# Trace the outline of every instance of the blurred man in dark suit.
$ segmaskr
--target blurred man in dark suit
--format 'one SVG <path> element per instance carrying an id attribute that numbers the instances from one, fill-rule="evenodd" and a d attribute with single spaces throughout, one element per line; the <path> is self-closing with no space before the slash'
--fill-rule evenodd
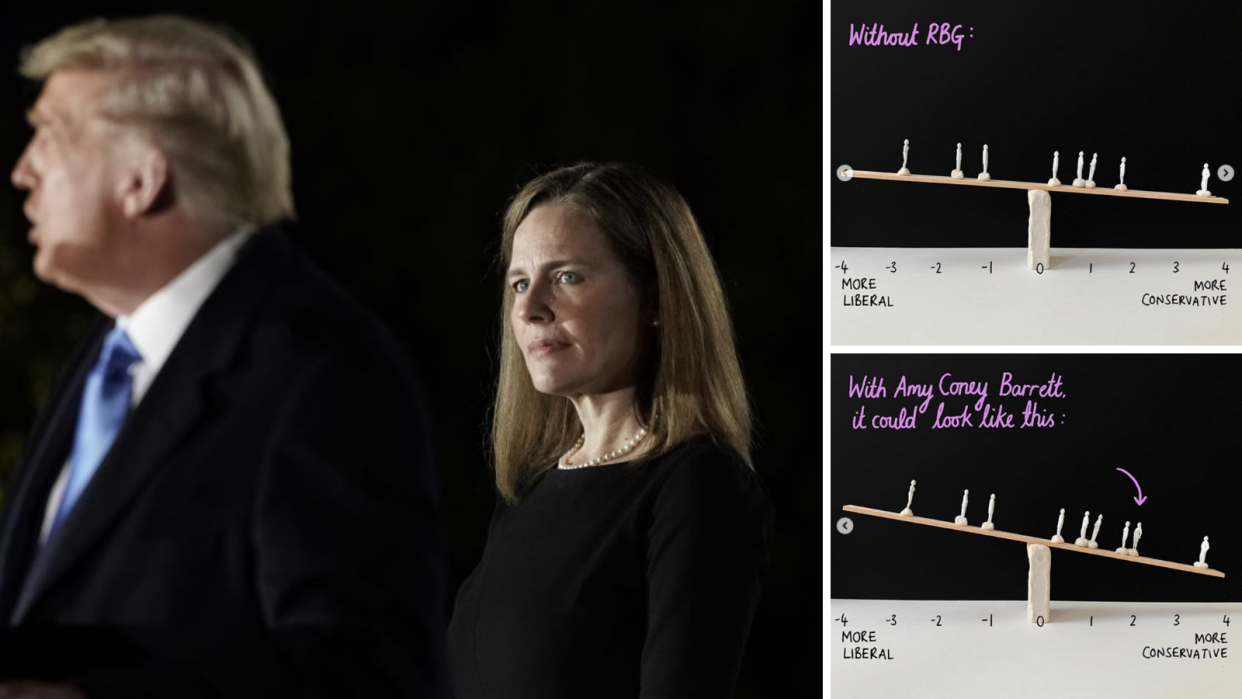
<path id="1" fill-rule="evenodd" d="M 25 192 L 36 276 L 87 300 L 102 313 L 74 355 L 30 436 L 19 473 L 7 491 L 0 526 L 0 618 L 7 641 L 0 650 L 0 678 L 39 681 L 0 686 L 0 696 L 116 696 L 436 696 L 442 687 L 443 581 L 435 483 L 421 391 L 402 350 L 385 329 L 286 240 L 284 221 L 293 217 L 288 140 L 278 110 L 247 47 L 221 28 L 168 16 L 77 24 L 26 51 L 21 72 L 44 85 L 29 117 L 35 133 L 12 172 L 13 183 Z"/>

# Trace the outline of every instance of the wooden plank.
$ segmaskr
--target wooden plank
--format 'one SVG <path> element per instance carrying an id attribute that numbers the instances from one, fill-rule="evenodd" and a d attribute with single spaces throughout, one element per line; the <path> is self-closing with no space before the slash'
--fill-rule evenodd
<path id="1" fill-rule="evenodd" d="M 913 175 L 903 176 L 892 173 L 856 170 L 849 170 L 853 177 L 868 179 L 963 185 L 987 187 L 1046 191 L 1060 193 L 1075 193 L 1201 203 L 1228 204 L 1228 199 L 1221 197 L 1201 197 L 1195 194 L 1185 194 L 1136 190 L 1132 189 L 1120 191 L 1111 188 L 1075 188 L 1068 184 L 1057 186 L 1050 186 L 1044 183 L 997 180 L 980 181 L 970 176 L 960 180 L 945 176 Z"/>
<path id="2" fill-rule="evenodd" d="M 1054 543 L 1050 539 L 1033 537 L 997 530 L 984 530 L 977 526 L 960 526 L 950 522 L 914 516 L 910 517 L 902 516 L 898 513 L 850 505 L 846 505 L 843 509 L 850 512 L 924 525 L 1005 539 L 1094 555 L 1188 572 L 1224 578 L 1224 573 L 1214 569 L 1201 569 L 1188 564 L 1183 564 L 1141 556 L 1132 556 L 1116 553 L 1112 550 L 1106 550 L 1102 547 L 1095 549 L 1076 546 L 1071 543 Z"/>

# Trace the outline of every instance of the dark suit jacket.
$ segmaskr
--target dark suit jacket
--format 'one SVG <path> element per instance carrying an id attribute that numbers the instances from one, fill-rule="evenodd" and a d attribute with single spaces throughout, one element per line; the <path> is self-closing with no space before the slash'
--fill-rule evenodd
<path id="1" fill-rule="evenodd" d="M 49 492 L 69 453 L 85 375 L 113 321 L 102 317 L 79 347 L 29 439 L 22 466 L 5 499 L 0 528 L 0 620 L 12 627 L 0 632 L 0 676 L 75 679 L 93 696 L 435 696 L 443 685 L 443 577 L 436 486 L 421 391 L 402 351 L 387 331 L 288 242 L 280 226 L 257 232 L 193 319 L 77 503 L 41 553 L 36 542 Z"/>

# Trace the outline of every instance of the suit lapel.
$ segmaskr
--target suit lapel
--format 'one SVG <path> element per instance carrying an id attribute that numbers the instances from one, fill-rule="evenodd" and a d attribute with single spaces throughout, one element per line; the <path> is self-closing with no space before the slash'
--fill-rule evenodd
<path id="1" fill-rule="evenodd" d="M 64 465 L 72 442 L 85 377 L 96 360 L 105 334 L 113 325 L 113 319 L 100 315 L 72 355 L 48 403 L 33 426 L 18 475 L 7 493 L 3 516 L 0 520 L 0 619 L 8 620 L 22 586 L 27 577 L 40 533 L 51 488 Z"/>
<path id="2" fill-rule="evenodd" d="M 145 395 L 126 422 L 113 445 L 72 510 L 68 513 L 34 564 L 14 610 L 12 623 L 20 624 L 43 595 L 82 558 L 125 510 L 152 473 L 168 465 L 179 444 L 186 440 L 210 408 L 205 390 L 207 382 L 229 369 L 249 325 L 251 313 L 281 271 L 288 256 L 288 244 L 278 229 L 257 233 L 239 252 L 236 262 L 196 314 Z"/>

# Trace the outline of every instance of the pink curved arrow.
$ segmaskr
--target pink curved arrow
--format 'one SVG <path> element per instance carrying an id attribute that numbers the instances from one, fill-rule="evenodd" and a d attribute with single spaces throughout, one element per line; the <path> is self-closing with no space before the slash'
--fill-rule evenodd
<path id="1" fill-rule="evenodd" d="M 1147 498 L 1142 495 L 1141 487 L 1133 475 L 1121 468 L 1117 468 L 1116 470 L 1120 471 L 1129 477 L 1135 484 L 1139 494 L 1138 496 L 1133 498 L 1138 505 L 1141 506 Z"/>

